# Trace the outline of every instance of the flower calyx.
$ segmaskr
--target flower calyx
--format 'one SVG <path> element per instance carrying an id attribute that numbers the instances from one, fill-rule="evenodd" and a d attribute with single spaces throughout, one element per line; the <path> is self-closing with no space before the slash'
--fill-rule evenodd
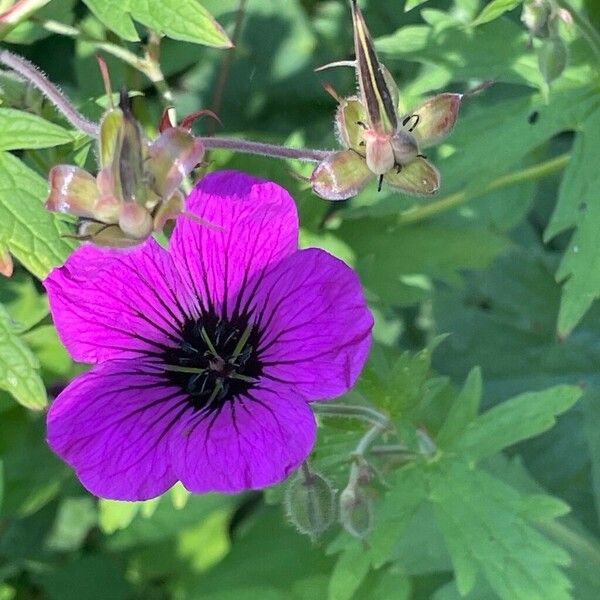
<path id="1" fill-rule="evenodd" d="M 333 153 L 318 164 L 311 177 L 312 188 L 317 195 L 330 200 L 343 200 L 355 196 L 373 179 L 378 179 L 379 190 L 384 182 L 396 190 L 413 195 L 432 195 L 440 188 L 440 174 L 421 152 L 425 148 L 439 143 L 452 131 L 458 115 L 462 94 L 443 93 L 428 100 L 404 116 L 399 109 L 399 91 L 390 73 L 377 57 L 372 39 L 358 5 L 352 0 L 352 9 L 356 60 L 333 63 L 320 69 L 338 66 L 351 66 L 357 70 L 358 94 L 347 98 L 340 98 L 334 94 L 339 103 L 335 119 L 336 132 L 343 150 Z"/>

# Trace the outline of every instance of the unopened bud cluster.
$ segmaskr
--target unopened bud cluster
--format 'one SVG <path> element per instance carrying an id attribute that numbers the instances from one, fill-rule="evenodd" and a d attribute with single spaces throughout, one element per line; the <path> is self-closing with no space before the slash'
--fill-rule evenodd
<path id="1" fill-rule="evenodd" d="M 529 32 L 532 43 L 534 39 L 539 40 L 536 49 L 540 71 L 548 85 L 560 77 L 568 63 L 568 49 L 560 31 L 560 23 L 562 22 L 568 25 L 572 25 L 572 17 L 568 11 L 558 6 L 555 0 L 526 0 L 523 6 L 521 20 Z"/>
<path id="2" fill-rule="evenodd" d="M 314 192 L 327 200 L 344 200 L 355 196 L 370 182 L 377 179 L 380 190 L 383 183 L 396 190 L 413 195 L 427 196 L 436 193 L 440 186 L 440 176 L 434 165 L 420 152 L 442 141 L 454 127 L 462 98 L 462 94 L 442 94 L 424 102 L 405 115 L 399 107 L 399 91 L 389 71 L 378 61 L 372 39 L 358 5 L 352 2 L 356 61 L 350 62 L 332 63 L 320 69 L 338 66 L 351 66 L 357 71 L 358 94 L 344 99 L 333 93 L 339 103 L 335 122 L 337 135 L 344 150 L 332 153 L 315 168 L 310 181 Z"/>

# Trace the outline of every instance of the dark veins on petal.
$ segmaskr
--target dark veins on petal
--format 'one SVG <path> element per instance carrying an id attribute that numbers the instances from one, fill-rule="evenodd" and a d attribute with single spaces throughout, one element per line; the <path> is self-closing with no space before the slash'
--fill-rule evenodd
<path id="1" fill-rule="evenodd" d="M 177 347 L 164 348 L 160 358 L 168 382 L 182 389 L 188 396 L 188 402 L 194 410 L 204 412 L 220 412 L 227 403 L 234 401 L 236 397 L 245 396 L 254 386 L 261 374 L 263 366 L 257 351 L 260 341 L 259 327 L 251 324 L 249 318 L 242 314 L 228 320 L 210 310 L 197 318 L 188 317 L 181 326 L 181 341 Z"/>

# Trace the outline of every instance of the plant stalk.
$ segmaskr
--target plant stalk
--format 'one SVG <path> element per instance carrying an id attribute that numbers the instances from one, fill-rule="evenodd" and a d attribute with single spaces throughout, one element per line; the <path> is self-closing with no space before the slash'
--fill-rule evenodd
<path id="1" fill-rule="evenodd" d="M 483 196 L 491 192 L 521 183 L 542 178 L 566 168 L 572 154 L 566 153 L 533 166 L 499 177 L 477 190 L 456 192 L 441 199 L 428 204 L 409 209 L 399 214 L 397 222 L 402 225 L 419 222 L 466 203 L 473 199 Z"/>

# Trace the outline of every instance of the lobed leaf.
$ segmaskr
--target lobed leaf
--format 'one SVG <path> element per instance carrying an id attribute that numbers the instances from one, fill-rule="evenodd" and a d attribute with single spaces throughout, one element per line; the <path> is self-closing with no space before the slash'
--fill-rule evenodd
<path id="1" fill-rule="evenodd" d="M 430 495 L 437 521 L 442 531 L 455 568 L 457 588 L 462 596 L 467 594 L 474 588 L 479 572 L 484 575 L 489 585 L 502 600 L 571 600 L 570 582 L 560 568 L 569 564 L 569 556 L 564 550 L 537 531 L 521 514 L 522 498 L 515 489 L 482 471 L 470 469 L 466 464 L 456 461 L 450 461 L 441 468 L 432 472 L 429 477 Z"/>
<path id="2" fill-rule="evenodd" d="M 556 276 L 559 281 L 564 281 L 562 297 L 558 320 L 558 334 L 564 337 L 570 333 L 600 294 L 600 237 L 597 232 L 600 221 L 600 171 L 597 166 L 600 162 L 600 147 L 597 142 L 597 133 L 600 129 L 600 109 L 596 109 L 584 121 L 573 148 L 572 158 L 566 170 L 560 186 L 558 202 L 545 233 L 545 239 L 549 240 L 567 228 L 577 227 L 565 252 Z"/>
<path id="3" fill-rule="evenodd" d="M 490 409 L 469 424 L 462 435 L 452 447 L 476 461 L 494 454 L 511 445 L 539 434 L 551 428 L 556 423 L 556 416 L 568 410 L 581 397 L 582 389 L 575 386 L 558 386 L 546 390 L 521 394 Z"/>

